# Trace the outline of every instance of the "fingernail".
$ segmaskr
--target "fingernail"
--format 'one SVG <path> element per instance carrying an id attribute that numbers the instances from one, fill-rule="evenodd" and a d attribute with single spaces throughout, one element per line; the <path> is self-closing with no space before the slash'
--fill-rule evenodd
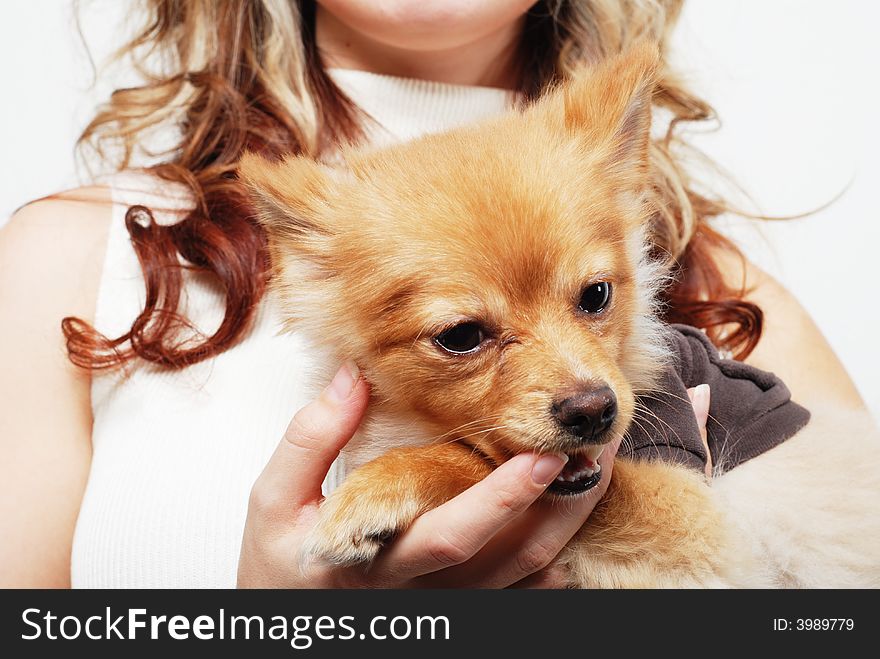
<path id="1" fill-rule="evenodd" d="M 710 388 L 708 384 L 700 384 L 695 388 L 694 395 L 695 400 L 704 401 L 708 401 L 710 393 Z"/>
<path id="2" fill-rule="evenodd" d="M 359 370 L 357 366 L 354 362 L 349 360 L 340 367 L 330 384 L 325 391 L 328 398 L 335 402 L 342 402 L 346 400 L 353 390 L 359 378 Z"/>
<path id="3" fill-rule="evenodd" d="M 537 484 L 543 486 L 549 485 L 561 471 L 569 459 L 567 455 L 563 454 L 545 454 L 537 458 L 531 470 L 531 479 Z"/>

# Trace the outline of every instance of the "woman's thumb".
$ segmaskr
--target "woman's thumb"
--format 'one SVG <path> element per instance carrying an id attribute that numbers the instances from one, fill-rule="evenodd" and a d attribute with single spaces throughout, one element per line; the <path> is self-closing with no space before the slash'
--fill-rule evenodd
<path id="1" fill-rule="evenodd" d="M 280 513 L 287 511 L 295 513 L 301 506 L 321 500 L 321 483 L 339 452 L 355 433 L 364 415 L 369 397 L 369 388 L 354 362 L 347 362 L 339 369 L 331 382 L 317 398 L 296 413 L 282 439 L 254 486 L 253 497 L 261 502 L 261 508 Z"/>

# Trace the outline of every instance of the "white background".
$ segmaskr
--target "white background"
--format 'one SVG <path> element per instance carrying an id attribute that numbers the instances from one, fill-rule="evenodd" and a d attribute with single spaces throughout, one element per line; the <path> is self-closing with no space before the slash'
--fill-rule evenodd
<path id="1" fill-rule="evenodd" d="M 770 214 L 795 214 L 821 206 L 850 184 L 842 200 L 805 220 L 771 224 L 730 220 L 728 226 L 753 260 L 779 278 L 806 306 L 843 360 L 875 415 L 880 419 L 880 355 L 875 337 L 880 316 L 877 286 L 880 282 L 880 72 L 880 3 L 855 0 L 824 2 L 817 0 L 689 0 L 676 36 L 674 56 L 687 80 L 716 107 L 724 124 L 720 132 L 695 134 L 691 140 L 721 164 L 748 191 L 760 211 Z M 5 0 L 0 7 L 0 220 L 25 201 L 78 184 L 73 155 L 74 140 L 95 107 L 121 79 L 119 75 L 104 78 L 92 89 L 93 73 L 73 24 L 70 0 Z M 125 36 L 120 23 L 131 3 L 126 0 L 89 0 L 82 25 L 95 59 L 99 63 Z"/>

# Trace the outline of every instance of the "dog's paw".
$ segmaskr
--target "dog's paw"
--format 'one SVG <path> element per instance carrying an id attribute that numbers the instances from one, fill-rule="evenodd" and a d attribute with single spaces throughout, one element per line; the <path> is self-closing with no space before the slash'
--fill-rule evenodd
<path id="1" fill-rule="evenodd" d="M 305 564 L 317 560 L 340 566 L 347 566 L 368 564 L 374 560 L 379 551 L 395 537 L 408 528 L 415 518 L 425 510 L 420 501 L 393 487 L 383 489 L 359 479 L 344 484 L 321 504 L 318 522 L 308 535 L 300 549 L 300 563 Z"/>

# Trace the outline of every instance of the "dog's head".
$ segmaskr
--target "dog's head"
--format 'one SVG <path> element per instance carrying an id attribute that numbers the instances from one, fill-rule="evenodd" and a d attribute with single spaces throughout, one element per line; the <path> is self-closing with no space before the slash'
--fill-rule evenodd
<path id="1" fill-rule="evenodd" d="M 556 489 L 573 491 L 589 486 L 594 461 L 606 443 L 625 432 L 634 412 L 634 389 L 648 384 L 663 352 L 652 310 L 652 272 L 645 253 L 644 228 L 650 211 L 647 205 L 649 132 L 656 48 L 644 45 L 562 86 L 529 108 L 479 126 L 428 137 L 380 151 L 344 153 L 345 168 L 332 168 L 305 158 L 289 158 L 277 164 L 249 155 L 240 167 L 269 236 L 275 279 L 290 324 L 359 364 L 373 385 L 374 406 L 405 419 L 425 437 L 461 438 L 497 462 L 524 450 L 564 452 L 573 457 Z"/>

